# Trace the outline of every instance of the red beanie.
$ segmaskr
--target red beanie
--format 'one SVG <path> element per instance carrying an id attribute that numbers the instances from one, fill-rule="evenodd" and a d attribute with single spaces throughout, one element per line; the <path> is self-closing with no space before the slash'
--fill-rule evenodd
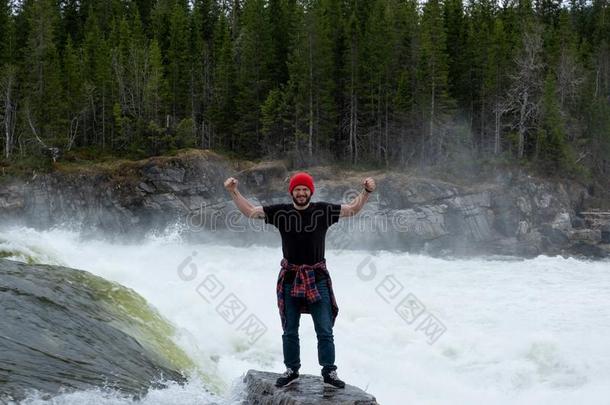
<path id="1" fill-rule="evenodd" d="M 297 186 L 304 186 L 308 187 L 313 195 L 314 191 L 314 184 L 313 179 L 308 173 L 300 172 L 293 175 L 290 180 L 289 187 L 289 193 L 292 194 L 293 189 Z"/>

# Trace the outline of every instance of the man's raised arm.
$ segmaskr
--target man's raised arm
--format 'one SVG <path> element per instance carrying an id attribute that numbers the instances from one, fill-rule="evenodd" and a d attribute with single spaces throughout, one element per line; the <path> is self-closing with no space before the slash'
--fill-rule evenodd
<path id="1" fill-rule="evenodd" d="M 224 186 L 230 194 L 238 209 L 246 216 L 250 218 L 254 218 L 263 219 L 265 216 L 262 206 L 254 206 L 237 190 L 238 180 L 232 177 L 230 177 L 224 182 Z"/>
<path id="2" fill-rule="evenodd" d="M 376 185 L 373 178 L 369 177 L 369 178 L 364 179 L 362 183 L 364 188 L 360 194 L 350 203 L 341 205 L 340 217 L 347 217 L 355 215 L 359 212 L 368 200 L 370 192 L 371 193 L 376 189 Z"/>

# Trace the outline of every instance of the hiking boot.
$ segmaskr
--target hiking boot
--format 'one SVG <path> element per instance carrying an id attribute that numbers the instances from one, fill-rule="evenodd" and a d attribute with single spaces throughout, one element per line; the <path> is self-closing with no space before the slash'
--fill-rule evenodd
<path id="1" fill-rule="evenodd" d="M 285 372 L 276 381 L 276 387 L 284 387 L 289 385 L 298 380 L 299 376 L 299 375 L 298 371 L 287 368 Z"/>
<path id="2" fill-rule="evenodd" d="M 338 378 L 337 374 L 338 373 L 334 370 L 327 373 L 322 374 L 324 381 L 325 384 L 328 385 L 338 388 L 345 388 L 345 383 Z"/>

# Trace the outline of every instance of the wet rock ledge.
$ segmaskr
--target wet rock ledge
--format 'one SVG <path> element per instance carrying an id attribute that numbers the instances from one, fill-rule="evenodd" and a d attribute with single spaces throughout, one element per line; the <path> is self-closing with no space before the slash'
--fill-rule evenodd
<path id="1" fill-rule="evenodd" d="M 0 258 L 0 404 L 23 400 L 35 391 L 47 400 L 58 394 L 98 388 L 117 392 L 135 399 L 144 396 L 150 388 L 164 388 L 169 381 L 185 382 L 181 370 L 190 366 L 190 360 L 171 341 L 171 328 L 144 299 L 131 290 L 86 272 L 61 266 L 26 264 Z"/>
<path id="2" fill-rule="evenodd" d="M 321 377 L 301 373 L 299 380 L 284 388 L 276 388 L 274 384 L 280 374 L 253 370 L 249 370 L 243 379 L 246 385 L 246 398 L 243 405 L 365 405 L 378 405 L 375 397 L 356 387 L 346 384 L 345 389 L 341 389 L 325 386 Z"/>

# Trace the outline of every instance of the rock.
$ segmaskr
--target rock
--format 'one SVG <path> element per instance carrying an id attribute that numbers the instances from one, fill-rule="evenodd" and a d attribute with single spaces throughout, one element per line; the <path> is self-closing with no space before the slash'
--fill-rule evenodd
<path id="1" fill-rule="evenodd" d="M 444 222 L 445 218 L 443 214 L 447 211 L 447 206 L 439 205 L 441 206 L 424 206 L 413 209 L 397 210 L 388 213 L 388 218 L 391 230 L 400 234 L 403 239 L 407 237 L 426 240 L 435 239 L 447 233 Z"/>
<path id="2" fill-rule="evenodd" d="M 561 231 L 566 232 L 570 231 L 572 228 L 572 224 L 570 216 L 570 214 L 565 212 L 559 212 L 554 219 L 551 224 L 553 228 L 557 229 Z"/>
<path id="3" fill-rule="evenodd" d="M 516 256 L 534 257 L 543 253 L 544 251 L 544 241 L 543 237 L 539 231 L 533 231 L 526 234 L 519 238 L 519 242 L 516 246 Z"/>
<path id="4" fill-rule="evenodd" d="M 223 180 L 232 175 L 240 178 L 240 192 L 254 204 L 261 205 L 291 202 L 286 189 L 289 172 L 282 160 L 259 163 L 239 162 L 239 167 L 221 156 L 205 150 L 190 150 L 172 157 L 157 157 L 126 163 L 115 169 L 89 169 L 80 173 L 58 171 L 26 180 L 12 179 L 0 185 L 0 221 L 18 223 L 41 229 L 67 223 L 77 225 L 83 234 L 100 233 L 109 238 L 138 240 L 147 232 L 161 232 L 169 226 L 179 225 L 182 235 L 193 241 L 217 240 L 241 246 L 256 242 L 277 243 L 277 235 L 262 231 L 238 211 L 223 186 Z M 397 171 L 370 173 L 377 180 L 378 188 L 358 215 L 341 221 L 329 231 L 329 247 L 344 249 L 387 249 L 427 253 L 432 255 L 515 254 L 556 254 L 581 241 L 610 243 L 610 231 L 602 227 L 610 224 L 610 214 L 592 209 L 586 214 L 579 209 L 589 203 L 587 189 L 573 181 L 564 183 L 537 178 L 518 170 L 495 173 L 490 183 L 459 185 L 436 179 L 419 178 Z M 369 173 L 339 171 L 335 166 L 308 167 L 316 180 L 316 190 L 313 200 L 348 204 L 361 190 L 360 180 Z M 349 238 L 332 235 L 341 232 L 350 232 Z"/>
<path id="5" fill-rule="evenodd" d="M 524 196 L 519 196 L 516 200 L 516 204 L 517 206 L 523 213 L 527 215 L 531 214 L 532 210 L 532 208 L 529 200 Z"/>
<path id="6" fill-rule="evenodd" d="M 193 366 L 187 356 L 171 341 L 172 328 L 136 292 L 83 271 L 52 265 L 33 265 L 0 259 L 0 318 L 2 325 L 0 336 L 0 404 L 5 400 L 18 401 L 24 398 L 29 390 L 37 390 L 44 395 L 53 396 L 62 390 L 67 391 L 108 388 L 136 397 L 143 395 L 150 387 L 163 387 L 165 383 L 157 383 L 162 376 L 165 381 L 185 382 L 181 371 Z"/>
<path id="7" fill-rule="evenodd" d="M 584 219 L 576 216 L 572 218 L 572 227 L 575 229 L 580 229 L 585 228 L 586 224 Z"/>
<path id="8" fill-rule="evenodd" d="M 610 225 L 605 225 L 601 227 L 600 234 L 601 242 L 605 244 L 610 244 Z"/>
<path id="9" fill-rule="evenodd" d="M 177 212 L 179 213 L 188 210 L 184 203 L 174 194 L 170 193 L 165 193 L 161 194 L 155 194 L 150 196 L 149 203 L 154 207 L 158 207 L 158 209 L 171 212 Z"/>
<path id="10" fill-rule="evenodd" d="M 454 225 L 455 229 L 451 230 L 451 225 L 448 226 L 451 233 L 455 234 L 458 229 L 465 233 L 469 240 L 479 242 L 488 240 L 492 237 L 493 233 L 491 226 L 493 219 L 488 208 L 491 206 L 490 195 L 487 191 L 482 193 L 453 197 L 447 201 L 448 205 L 452 208 L 455 215 L 447 220 L 448 223 Z"/>
<path id="11" fill-rule="evenodd" d="M 596 243 L 602 240 L 601 234 L 603 233 L 599 230 L 591 229 L 578 229 L 570 232 L 569 236 L 571 240 L 580 241 L 586 241 Z"/>
<path id="12" fill-rule="evenodd" d="M 596 258 L 601 259 L 610 258 L 610 245 L 598 244 L 594 244 L 583 241 L 579 241 L 568 248 L 567 251 L 570 255 L 588 258 Z"/>
<path id="13" fill-rule="evenodd" d="M 152 193 L 155 191 L 155 187 L 146 183 L 147 182 L 140 182 L 138 186 L 139 188 L 147 193 Z"/>
<path id="14" fill-rule="evenodd" d="M 528 222 L 524 220 L 520 221 L 519 221 L 518 227 L 517 230 L 517 234 L 518 236 L 523 235 L 528 233 L 530 228 Z"/>
<path id="15" fill-rule="evenodd" d="M 459 193 L 457 186 L 447 183 L 439 181 L 430 181 L 426 179 L 415 179 L 395 174 L 390 174 L 383 178 L 378 180 L 378 191 L 384 190 L 383 195 L 380 194 L 380 203 L 382 207 L 391 207 L 395 209 L 399 209 L 410 208 L 416 205 L 430 205 L 445 199 L 451 198 Z M 359 185 L 355 184 L 351 187 L 356 187 Z"/>
<path id="16" fill-rule="evenodd" d="M 377 405 L 375 397 L 356 387 L 347 384 L 344 389 L 325 386 L 321 377 L 304 374 L 300 375 L 299 380 L 286 387 L 276 388 L 274 384 L 280 374 L 253 370 L 249 370 L 243 379 L 246 385 L 246 399 L 243 405 L 257 404 L 262 405 Z"/>
<path id="17" fill-rule="evenodd" d="M 23 195 L 19 191 L 19 187 L 15 186 L 10 186 L 4 190 L 0 190 L 0 210 L 13 211 L 13 210 L 17 211 L 19 209 L 23 208 L 25 204 L 25 199 Z"/>
<path id="18" fill-rule="evenodd" d="M 263 162 L 245 170 L 238 175 L 237 176 L 238 180 L 242 180 L 244 184 L 251 189 L 255 189 L 263 187 L 270 187 L 275 179 L 285 179 L 288 175 L 287 169 L 283 162 L 270 161 L 272 162 Z"/>
<path id="19" fill-rule="evenodd" d="M 485 246 L 481 253 L 491 254 L 503 256 L 516 256 L 530 258 L 535 257 L 542 253 L 543 240 L 541 235 L 537 231 L 533 231 L 520 235 L 519 238 L 515 237 L 502 238 L 495 240 L 489 241 Z"/>
<path id="20" fill-rule="evenodd" d="M 180 167 L 165 167 L 157 165 L 153 162 L 151 162 L 142 168 L 142 173 L 144 177 L 152 181 L 159 182 L 179 182 L 177 183 L 183 182 L 185 173 L 185 169 Z"/>
<path id="21" fill-rule="evenodd" d="M 546 247 L 556 249 L 560 249 L 566 246 L 569 241 L 569 236 L 563 231 L 559 229 L 553 227 L 552 224 L 543 224 L 540 228 L 540 232 L 543 237 L 543 241 L 546 245 Z"/>

